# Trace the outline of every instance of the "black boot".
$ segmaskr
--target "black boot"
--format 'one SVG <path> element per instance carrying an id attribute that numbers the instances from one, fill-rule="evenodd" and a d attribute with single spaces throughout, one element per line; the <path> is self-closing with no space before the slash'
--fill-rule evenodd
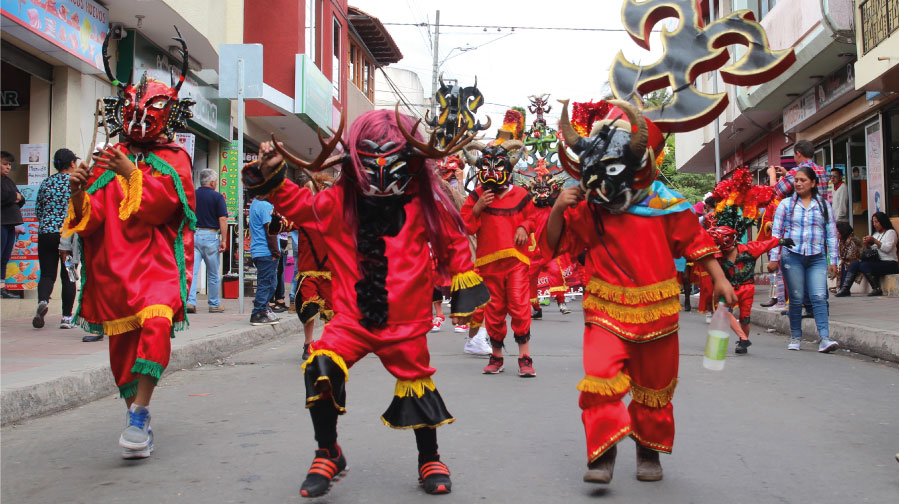
<path id="1" fill-rule="evenodd" d="M 868 295 L 869 297 L 878 296 L 883 296 L 883 292 L 880 286 L 880 277 L 871 273 L 865 273 L 864 276 L 871 286 L 872 290 Z"/>
<path id="2" fill-rule="evenodd" d="M 857 273 L 847 272 L 843 283 L 839 291 L 835 295 L 835 297 L 847 297 L 851 296 L 850 290 L 857 276 Z"/>
<path id="3" fill-rule="evenodd" d="M 770 297 L 770 301 L 764 303 L 760 303 L 760 306 L 763 307 L 767 308 L 773 306 L 778 303 L 777 302 L 777 298 L 776 297 L 772 297 L 771 299 Z"/>

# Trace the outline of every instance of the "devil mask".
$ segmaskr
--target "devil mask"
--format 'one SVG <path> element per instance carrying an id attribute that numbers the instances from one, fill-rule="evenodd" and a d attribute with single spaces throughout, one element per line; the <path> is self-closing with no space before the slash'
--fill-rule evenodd
<path id="1" fill-rule="evenodd" d="M 496 192 L 503 190 L 510 184 L 513 169 L 523 152 L 523 142 L 516 140 L 508 140 L 498 145 L 485 146 L 479 143 L 473 143 L 467 146 L 463 151 L 468 163 L 476 168 L 479 183 L 487 189 Z"/>
<path id="2" fill-rule="evenodd" d="M 110 136 L 122 134 L 134 143 L 144 143 L 155 142 L 161 138 L 172 139 L 175 129 L 184 128 L 186 120 L 191 117 L 190 107 L 195 104 L 194 100 L 187 98 L 178 100 L 178 93 L 184 81 L 187 69 L 188 56 L 186 44 L 176 26 L 177 37 L 172 38 L 181 43 L 183 59 L 180 76 L 177 83 L 169 86 L 150 78 L 144 73 L 138 85 L 134 86 L 129 78 L 128 84 L 123 84 L 115 78 L 110 69 L 108 51 L 109 33 L 104 41 L 102 48 L 105 70 L 109 78 L 119 89 L 119 96 L 104 98 L 104 108 Z"/>
<path id="3" fill-rule="evenodd" d="M 708 233 L 723 252 L 733 249 L 736 243 L 737 233 L 734 229 L 728 226 L 715 226 L 708 229 Z"/>
<path id="4" fill-rule="evenodd" d="M 422 167 L 422 157 L 414 156 L 412 150 L 390 141 L 380 144 L 368 139 L 362 139 L 357 151 L 364 171 L 369 183 L 368 187 L 362 189 L 363 195 L 371 197 L 381 197 L 400 196 L 405 192 L 409 183 Z"/>
<path id="5" fill-rule="evenodd" d="M 562 183 L 559 178 L 550 176 L 549 172 L 544 168 L 538 167 L 536 176 L 531 183 L 529 189 L 536 207 L 550 207 L 554 204 L 560 193 L 562 188 Z M 541 164 L 544 161 L 540 160 Z"/>
<path id="6" fill-rule="evenodd" d="M 598 121 L 594 126 L 590 136 L 582 137 L 568 121 L 568 102 L 564 100 L 560 126 L 565 143 L 578 156 L 579 161 L 570 158 L 567 152 L 560 152 L 560 162 L 567 172 L 579 181 L 589 201 L 617 213 L 626 211 L 635 199 L 636 192 L 649 186 L 655 174 L 653 150 L 648 144 L 650 140 L 650 124 L 633 105 L 622 101 L 609 101 L 615 106 L 604 120 Z M 622 113 L 627 116 L 627 121 L 620 117 Z M 661 134 L 653 135 L 660 140 Z M 651 145 L 658 145 L 655 140 Z"/>

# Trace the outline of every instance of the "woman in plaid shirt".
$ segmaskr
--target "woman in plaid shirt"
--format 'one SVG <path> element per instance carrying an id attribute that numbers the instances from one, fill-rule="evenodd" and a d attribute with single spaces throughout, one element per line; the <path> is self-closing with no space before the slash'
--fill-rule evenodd
<path id="1" fill-rule="evenodd" d="M 838 348 L 838 343 L 829 338 L 827 298 L 827 275 L 836 275 L 839 248 L 836 232 L 836 225 L 830 203 L 820 196 L 817 189 L 818 179 L 814 170 L 807 166 L 799 166 L 794 176 L 794 192 L 792 196 L 781 201 L 777 208 L 773 222 L 772 235 L 777 238 L 792 238 L 796 245 L 790 250 L 773 249 L 768 267 L 769 272 L 776 271 L 782 259 L 784 264 L 783 270 L 789 290 L 789 315 L 791 331 L 791 339 L 788 350 L 799 350 L 802 335 L 801 324 L 802 298 L 808 290 L 820 340 L 818 352 L 829 353 Z"/>

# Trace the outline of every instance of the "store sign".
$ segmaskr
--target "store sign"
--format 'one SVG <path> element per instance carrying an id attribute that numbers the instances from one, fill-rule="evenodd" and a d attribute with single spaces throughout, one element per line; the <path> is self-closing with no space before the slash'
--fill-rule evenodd
<path id="1" fill-rule="evenodd" d="M 865 127 L 866 147 L 867 175 L 867 195 L 868 199 L 867 204 L 869 215 L 872 215 L 877 212 L 886 212 L 886 206 L 884 177 L 883 140 L 880 123 L 878 122 Z"/>
<path id="2" fill-rule="evenodd" d="M 854 67 L 850 64 L 829 75 L 818 84 L 789 105 L 783 112 L 784 131 L 788 133 L 823 109 L 848 93 L 855 90 Z"/>
<path id="3" fill-rule="evenodd" d="M 180 76 L 181 60 L 156 46 L 142 35 L 132 30 L 127 30 L 127 36 L 119 42 L 119 50 L 120 58 L 116 75 L 127 76 L 131 71 L 133 82 L 138 82 L 145 71 L 150 77 L 167 84 Z M 219 98 L 218 90 L 205 82 L 189 71 L 179 92 L 179 98 L 191 98 L 197 102 L 191 109 L 194 118 L 187 120 L 188 126 L 204 132 L 226 143 L 231 140 L 230 110 L 231 100 Z"/>
<path id="4" fill-rule="evenodd" d="M 326 130 L 332 126 L 331 117 L 332 100 L 331 91 L 331 83 L 318 68 L 312 59 L 303 54 L 297 54 L 296 58 L 295 113 L 313 129 L 320 128 Z"/>
<path id="5" fill-rule="evenodd" d="M 21 210 L 25 233 L 16 235 L 12 251 L 5 274 L 5 280 L 6 288 L 10 290 L 31 290 L 36 288 L 40 277 L 40 270 L 38 258 L 38 220 L 36 216 L 36 202 L 39 185 L 18 185 L 18 189 L 25 199 L 26 203 Z"/>
<path id="6" fill-rule="evenodd" d="M 193 164 L 196 142 L 196 135 L 192 133 L 183 132 L 175 133 L 174 141 L 182 146 L 189 155 L 189 156 Z"/>
<path id="7" fill-rule="evenodd" d="M 0 11 L 6 17 L 71 54 L 99 69 L 103 69 L 102 52 L 102 44 L 108 30 L 109 10 L 92 0 L 0 0 Z"/>
<path id="8" fill-rule="evenodd" d="M 222 148 L 222 156 L 219 181 L 220 191 L 225 198 L 228 217 L 228 222 L 232 224 L 237 224 L 238 194 L 238 179 L 240 170 L 237 141 L 233 141 Z"/>

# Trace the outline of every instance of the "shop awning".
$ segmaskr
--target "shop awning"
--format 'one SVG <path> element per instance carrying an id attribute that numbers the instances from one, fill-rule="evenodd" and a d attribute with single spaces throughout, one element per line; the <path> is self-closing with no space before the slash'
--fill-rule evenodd
<path id="1" fill-rule="evenodd" d="M 375 58 L 378 65 L 384 66 L 395 63 L 401 60 L 403 56 L 393 39 L 378 18 L 374 17 L 355 7 L 349 6 L 348 11 L 348 18 L 352 26 L 359 35 L 363 43 Z"/>

